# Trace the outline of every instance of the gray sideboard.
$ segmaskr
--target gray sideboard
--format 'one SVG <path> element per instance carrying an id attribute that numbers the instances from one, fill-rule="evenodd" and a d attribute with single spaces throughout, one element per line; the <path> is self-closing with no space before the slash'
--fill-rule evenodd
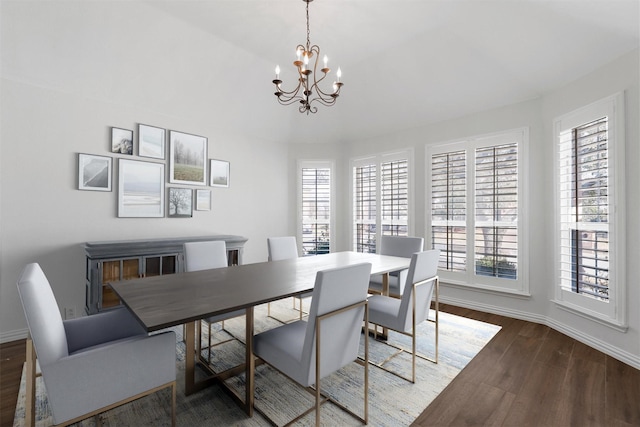
<path id="1" fill-rule="evenodd" d="M 242 236 L 230 235 L 212 235 L 174 238 L 86 242 L 84 246 L 86 258 L 86 284 L 85 311 L 89 314 L 94 314 L 106 308 L 117 306 L 121 302 L 106 283 L 114 281 L 176 273 L 184 271 L 183 243 L 194 241 L 224 240 L 227 248 L 229 265 L 242 264 L 242 254 L 244 245 L 248 239 Z"/>

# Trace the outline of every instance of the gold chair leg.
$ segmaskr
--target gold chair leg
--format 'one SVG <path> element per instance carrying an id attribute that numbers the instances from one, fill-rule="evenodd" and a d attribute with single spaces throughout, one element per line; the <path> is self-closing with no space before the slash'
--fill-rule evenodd
<path id="1" fill-rule="evenodd" d="M 176 385 L 175 380 L 171 386 L 172 390 L 172 418 L 171 423 L 172 427 L 176 427 L 176 410 L 177 406 L 176 403 L 177 398 L 176 394 Z"/>
<path id="2" fill-rule="evenodd" d="M 25 421 L 25 425 L 31 427 L 35 427 L 35 391 L 36 369 L 36 356 L 33 342 L 30 336 L 26 339 L 26 400 Z"/>

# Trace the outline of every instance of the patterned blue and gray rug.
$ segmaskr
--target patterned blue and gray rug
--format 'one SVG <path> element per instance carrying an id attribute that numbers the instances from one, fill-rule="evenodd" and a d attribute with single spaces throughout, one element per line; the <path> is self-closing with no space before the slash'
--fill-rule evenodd
<path id="1" fill-rule="evenodd" d="M 416 383 L 412 384 L 373 366 L 369 369 L 369 426 L 406 426 L 411 424 L 417 417 L 499 330 L 501 327 L 445 313 L 440 313 L 439 363 L 435 364 L 418 358 L 416 364 Z M 249 419 L 221 387 L 215 385 L 190 396 L 184 396 L 184 347 L 181 327 L 177 327 L 177 377 L 178 381 L 177 402 L 177 426 L 265 426 L 270 424 L 258 413 Z M 255 405 L 279 424 L 284 424 L 314 404 L 313 396 L 267 365 L 256 367 Z M 102 414 L 100 418 L 103 426 L 170 426 L 170 391 L 164 390 Z M 364 367 L 353 363 L 322 382 L 322 389 L 358 414 L 362 414 Z M 235 339 L 213 348 L 212 364 L 217 371 L 236 365 L 244 360 L 244 345 Z M 328 426 L 359 426 L 359 422 L 328 402 L 321 407 L 322 424 Z M 42 378 L 38 378 L 36 385 L 36 426 L 41 427 L 53 425 Z M 244 317 L 225 321 L 225 330 L 221 330 L 220 325 L 214 325 L 213 342 L 225 341 L 229 336 L 244 337 Z M 425 321 L 419 328 L 418 352 L 431 357 L 434 353 L 434 324 Z M 291 299 L 271 304 L 271 315 L 279 319 L 294 320 L 298 314 L 292 308 Z M 268 317 L 266 305 L 255 309 L 255 333 L 281 325 L 278 321 Z M 386 360 L 395 350 L 370 338 L 370 358 L 377 363 Z M 410 354 L 404 353 L 390 360 L 386 366 L 409 377 L 411 368 Z M 24 426 L 25 387 L 23 374 L 13 427 Z M 410 348 L 410 338 L 391 331 L 390 341 Z M 241 392 L 244 388 L 244 376 L 240 375 L 227 381 L 229 386 Z M 312 411 L 297 424 L 306 426 L 315 424 L 315 416 Z M 78 425 L 84 427 L 95 426 L 95 419 L 91 418 Z M 203 339 L 206 343 L 207 328 L 203 327 Z"/>

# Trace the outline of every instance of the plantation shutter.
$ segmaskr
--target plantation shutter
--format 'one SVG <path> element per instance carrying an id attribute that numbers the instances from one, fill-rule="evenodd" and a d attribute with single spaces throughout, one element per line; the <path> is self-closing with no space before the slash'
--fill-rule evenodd
<path id="1" fill-rule="evenodd" d="M 376 249 L 376 213 L 377 207 L 376 203 L 377 195 L 376 191 L 377 169 L 375 163 L 370 165 L 358 166 L 354 168 L 354 236 L 355 250 L 358 252 L 375 253 Z"/>
<path id="2" fill-rule="evenodd" d="M 517 143 L 476 148 L 475 153 L 475 252 L 476 274 L 513 279 L 517 278 L 518 250 L 518 147 Z"/>
<path id="3" fill-rule="evenodd" d="M 561 286 L 565 289 L 590 296 L 602 301 L 609 301 L 609 166 L 608 127 L 607 116 L 569 130 L 560 134 L 559 150 L 560 170 L 560 274 Z"/>
<path id="4" fill-rule="evenodd" d="M 407 236 L 408 212 L 408 161 L 406 160 L 393 161 L 382 163 L 381 168 L 381 219 L 382 235 Z"/>
<path id="5" fill-rule="evenodd" d="M 302 168 L 302 241 L 303 255 L 330 253 L 331 188 L 331 169 L 327 168 Z"/>
<path id="6" fill-rule="evenodd" d="M 466 156 L 464 150 L 433 155 L 431 159 L 431 204 L 432 248 L 441 250 L 439 268 L 451 271 L 465 271 L 467 255 L 466 230 Z"/>

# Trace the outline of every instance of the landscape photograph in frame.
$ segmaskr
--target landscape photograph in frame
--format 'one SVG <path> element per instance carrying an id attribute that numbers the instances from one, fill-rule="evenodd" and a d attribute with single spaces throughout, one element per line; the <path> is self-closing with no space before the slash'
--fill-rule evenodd
<path id="1" fill-rule="evenodd" d="M 192 201 L 193 192 L 191 189 L 179 188 L 169 188 L 169 198 L 168 202 L 169 206 L 168 217 L 173 218 L 183 218 L 192 217 L 193 199 Z"/>
<path id="2" fill-rule="evenodd" d="M 112 158 L 110 157 L 78 153 L 78 190 L 104 191 L 112 191 Z"/>
<path id="3" fill-rule="evenodd" d="M 228 161 L 219 160 L 212 159 L 210 162 L 210 185 L 214 187 L 229 187 L 230 173 L 230 165 Z"/>
<path id="4" fill-rule="evenodd" d="M 138 155 L 142 157 L 147 157 L 159 159 L 165 159 L 165 129 L 147 125 L 139 124 L 138 131 Z"/>
<path id="5" fill-rule="evenodd" d="M 133 153 L 133 131 L 131 130 L 113 127 L 111 129 L 111 149 L 112 153 L 132 155 Z"/>
<path id="6" fill-rule="evenodd" d="M 206 163 L 208 139 L 205 137 L 174 131 L 169 131 L 170 147 L 170 152 L 169 165 L 170 169 L 169 182 L 174 183 L 196 185 L 206 185 Z"/>
<path id="7" fill-rule="evenodd" d="M 207 211 L 211 210 L 211 190 L 202 190 L 198 189 L 196 192 L 196 210 L 201 211 Z"/>
<path id="8" fill-rule="evenodd" d="M 119 172 L 118 217 L 143 217 L 147 218 L 164 217 L 164 194 L 165 188 L 164 184 L 165 180 L 164 164 L 124 159 L 119 159 Z"/>

